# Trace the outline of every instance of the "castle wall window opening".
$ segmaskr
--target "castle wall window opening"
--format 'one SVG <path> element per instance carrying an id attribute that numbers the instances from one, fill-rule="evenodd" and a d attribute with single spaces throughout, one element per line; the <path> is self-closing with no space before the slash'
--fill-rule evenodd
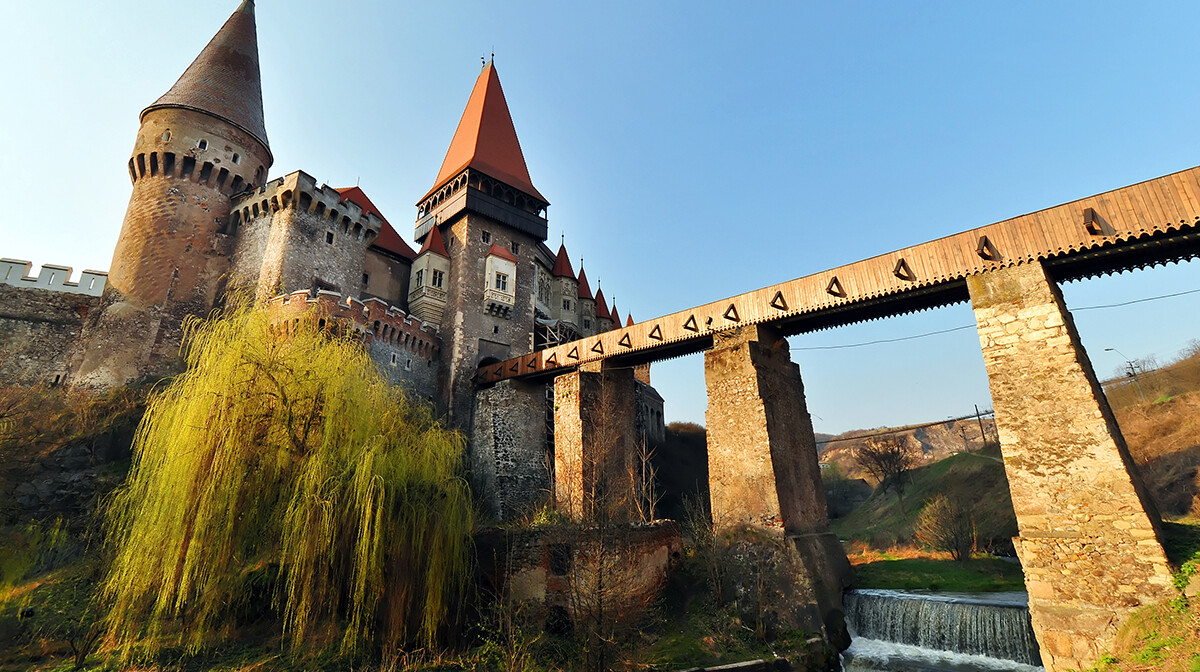
<path id="1" fill-rule="evenodd" d="M 495 289 L 501 291 L 507 291 L 508 275 L 503 273 L 497 272 L 495 276 Z"/>
<path id="2" fill-rule="evenodd" d="M 417 271 L 415 278 L 417 287 L 422 287 L 424 283 L 423 284 L 423 279 L 424 269 Z"/>
<path id="3" fill-rule="evenodd" d="M 568 299 L 563 299 L 563 310 L 567 311 L 571 310 L 571 301 Z"/>
<path id="4" fill-rule="evenodd" d="M 335 234 L 331 230 L 326 232 L 325 243 L 332 245 L 335 239 Z"/>
<path id="5" fill-rule="evenodd" d="M 486 243 L 490 243 L 491 239 L 491 233 L 487 231 L 482 231 L 482 242 L 486 244 Z"/>
<path id="6" fill-rule="evenodd" d="M 433 270 L 431 280 L 431 286 L 437 288 L 442 288 L 444 283 L 444 272 L 439 270 Z"/>
<path id="7" fill-rule="evenodd" d="M 520 248 L 520 244 L 516 241 L 512 241 L 511 244 L 511 251 L 515 254 L 519 253 Z"/>
<path id="8" fill-rule="evenodd" d="M 206 139 L 202 139 L 197 143 L 197 148 L 201 150 L 207 150 L 208 146 L 208 143 Z"/>

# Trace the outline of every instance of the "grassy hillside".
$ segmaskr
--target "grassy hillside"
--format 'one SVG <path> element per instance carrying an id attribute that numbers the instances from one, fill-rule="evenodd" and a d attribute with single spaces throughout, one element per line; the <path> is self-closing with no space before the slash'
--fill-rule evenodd
<path id="1" fill-rule="evenodd" d="M 938 493 L 954 498 L 969 508 L 976 523 L 980 546 L 999 551 L 1011 550 L 1010 538 L 1016 534 L 1016 525 L 1007 483 L 998 451 L 993 448 L 979 453 L 961 453 L 912 471 L 901 496 L 890 490 L 885 492 L 877 490 L 864 504 L 846 517 L 833 521 L 831 526 L 840 539 L 860 541 L 876 549 L 911 543 L 914 524 L 925 502 Z"/>

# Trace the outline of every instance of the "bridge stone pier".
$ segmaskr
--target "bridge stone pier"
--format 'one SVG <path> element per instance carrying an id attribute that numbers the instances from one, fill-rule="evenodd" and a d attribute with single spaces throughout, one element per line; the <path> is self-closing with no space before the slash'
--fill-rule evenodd
<path id="1" fill-rule="evenodd" d="M 795 585 L 819 613 L 814 615 L 836 643 L 845 633 L 842 591 L 850 585 L 853 574 L 842 546 L 830 529 L 814 434 L 798 366 L 790 361 L 788 342 L 776 328 L 766 325 L 750 325 L 715 335 L 713 347 L 705 353 L 705 375 L 708 394 L 707 426 L 710 501 L 714 525 L 720 529 L 757 529 L 786 537 L 790 565 L 800 572 Z"/>
<path id="2" fill-rule="evenodd" d="M 1035 261 L 981 273 L 967 279 L 987 371 L 1006 471 L 1020 533 L 1014 541 L 1025 575 L 1033 624 L 1047 671 L 1082 669 L 1091 665 L 1112 642 L 1117 629 L 1133 609 L 1173 596 L 1171 577 L 1157 530 L 1158 515 L 1146 493 L 1057 286 L 1040 262 Z"/>
<path id="3" fill-rule="evenodd" d="M 513 520 L 540 501 L 550 486 L 549 466 L 546 451 L 547 429 L 545 419 L 546 384 L 519 380 L 509 380 L 476 392 L 476 406 L 469 459 L 473 485 L 477 493 L 486 493 L 482 506 L 498 520 Z"/>
<path id="4" fill-rule="evenodd" d="M 554 430 L 555 497 L 558 510 L 574 520 L 591 520 L 603 515 L 606 519 L 629 521 L 635 519 L 637 451 L 635 371 L 628 367 L 613 367 L 604 361 L 581 366 L 579 370 L 556 377 L 554 384 Z"/>

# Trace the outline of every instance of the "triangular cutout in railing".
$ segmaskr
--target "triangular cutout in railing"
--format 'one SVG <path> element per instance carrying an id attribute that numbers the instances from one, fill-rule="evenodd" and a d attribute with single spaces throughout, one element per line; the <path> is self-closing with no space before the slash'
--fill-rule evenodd
<path id="1" fill-rule="evenodd" d="M 632 347 L 631 339 L 629 334 L 626 332 L 620 340 L 618 344 L 624 347 Z"/>
<path id="2" fill-rule="evenodd" d="M 557 361 L 557 353 L 552 352 L 546 360 L 546 366 L 557 366 L 558 362 Z"/>
<path id="3" fill-rule="evenodd" d="M 893 274 L 900 279 L 908 281 L 912 281 L 916 279 L 915 275 L 904 258 L 900 258 L 893 270 Z"/>
<path id="4" fill-rule="evenodd" d="M 996 261 L 1000 259 L 1000 254 L 998 250 L 987 235 L 982 235 L 979 240 L 977 247 L 976 252 L 981 258 L 991 261 Z"/>
<path id="5" fill-rule="evenodd" d="M 777 291 L 772 299 L 770 303 L 771 306 L 779 310 L 788 310 L 788 305 L 781 291 Z"/>
<path id="6" fill-rule="evenodd" d="M 690 331 L 698 332 L 698 325 L 696 319 L 694 315 L 690 315 L 686 322 L 684 323 L 683 328 Z"/>
<path id="7" fill-rule="evenodd" d="M 659 325 L 655 325 L 651 332 L 649 334 L 649 338 L 660 341 L 664 340 Z"/>
<path id="8" fill-rule="evenodd" d="M 571 350 L 567 355 L 568 359 L 577 360 L 579 359 L 578 346 L 574 346 Z"/>
<path id="9" fill-rule="evenodd" d="M 837 277 L 835 275 L 827 285 L 826 292 L 832 295 L 843 298 L 847 296 L 845 291 Z"/>
<path id="10" fill-rule="evenodd" d="M 736 322 L 741 320 L 736 307 L 734 304 L 730 304 L 726 311 L 724 312 L 723 317 L 728 320 Z"/>
<path id="11" fill-rule="evenodd" d="M 590 351 L 599 354 L 604 354 L 604 350 L 603 348 L 602 341 L 598 340 L 592 347 Z"/>

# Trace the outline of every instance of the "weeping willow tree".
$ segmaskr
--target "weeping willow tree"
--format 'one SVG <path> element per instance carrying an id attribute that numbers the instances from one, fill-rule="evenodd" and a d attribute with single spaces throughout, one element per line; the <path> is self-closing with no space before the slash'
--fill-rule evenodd
<path id="1" fill-rule="evenodd" d="M 186 324 L 187 370 L 152 399 L 134 440 L 134 463 L 128 481 L 109 504 L 107 535 L 114 557 L 100 594 L 107 600 L 110 643 L 125 650 L 181 643 L 194 650 L 203 646 L 230 616 L 230 606 L 244 600 L 248 575 L 270 569 L 273 601 L 293 647 L 338 644 L 345 654 L 373 646 L 386 650 L 431 646 L 468 577 L 468 548 L 472 519 L 467 487 L 460 473 L 463 438 L 437 424 L 430 412 L 381 379 L 359 341 L 326 328 L 325 322 L 311 313 L 279 330 L 262 310 L 232 309 L 224 318 Z"/>

